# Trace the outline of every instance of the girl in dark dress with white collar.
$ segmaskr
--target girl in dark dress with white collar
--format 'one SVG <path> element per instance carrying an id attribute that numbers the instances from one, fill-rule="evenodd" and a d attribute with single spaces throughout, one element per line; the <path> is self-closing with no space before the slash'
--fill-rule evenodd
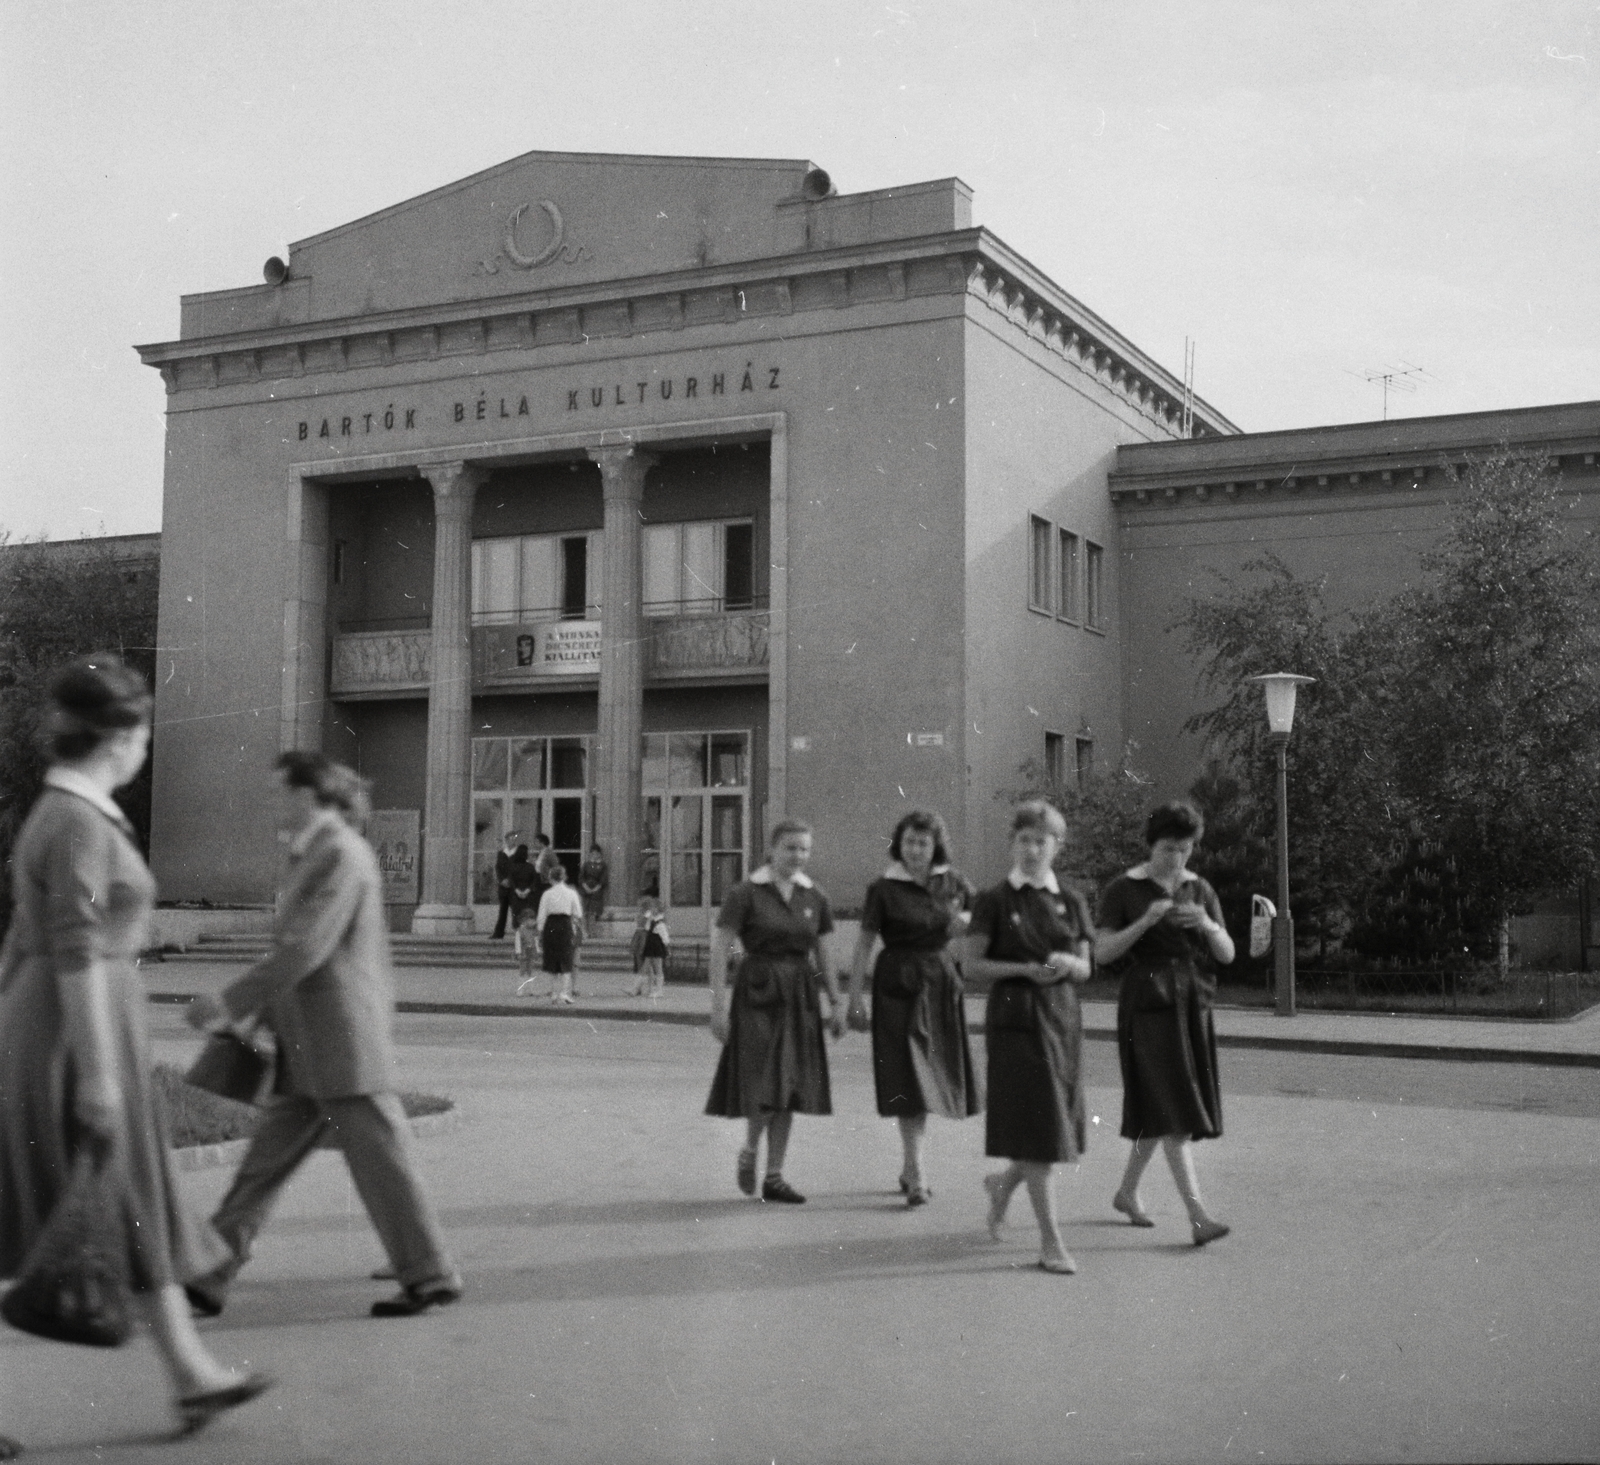
<path id="1" fill-rule="evenodd" d="M 810 826 L 794 818 L 777 823 L 770 837 L 767 863 L 726 895 L 713 931 L 710 954 L 711 1030 L 723 1048 L 705 1111 L 708 1115 L 745 1119 L 748 1133 L 737 1162 L 736 1183 L 747 1196 L 757 1192 L 757 1147 L 765 1133 L 769 1152 L 760 1197 L 765 1201 L 799 1204 L 806 1199 L 784 1180 L 782 1172 L 794 1113 L 831 1114 L 831 1095 L 818 985 L 826 988 L 830 1000 L 829 1026 L 835 1039 L 844 1033 L 845 1013 L 825 939 L 834 927 L 828 897 L 804 872 L 813 844 Z M 735 936 L 745 952 L 729 991 L 728 955 Z"/>
<path id="2" fill-rule="evenodd" d="M 982 1111 L 981 1093 L 967 1038 L 963 981 L 949 943 L 965 931 L 974 891 L 966 879 L 950 866 L 944 821 L 935 812 L 911 811 L 897 822 L 890 848 L 891 863 L 883 876 L 868 888 L 852 968 L 847 1022 L 859 1031 L 869 1026 L 862 995 L 873 947 L 880 938 L 884 945 L 872 969 L 871 1033 L 878 1114 L 896 1118 L 904 1151 L 899 1184 L 909 1209 L 926 1204 L 933 1196 L 923 1176 L 922 1153 L 929 1112 L 960 1120 Z"/>
<path id="3" fill-rule="evenodd" d="M 961 961 L 968 978 L 992 981 L 985 1024 L 988 1056 L 987 1154 L 1011 1160 L 1010 1166 L 987 1177 L 990 1234 L 998 1240 L 1010 1199 L 1017 1185 L 1026 1184 L 1041 1234 L 1040 1270 L 1064 1275 L 1076 1271 L 1076 1263 L 1064 1248 L 1056 1217 L 1053 1168 L 1057 1163 L 1075 1161 L 1086 1148 L 1086 1115 L 1081 1076 L 1082 1019 L 1075 987 L 1090 976 L 1091 921 L 1083 897 L 1058 884 L 1052 865 L 1067 831 L 1060 812 L 1042 801 L 1029 801 L 1017 807 L 1012 820 L 1012 870 L 1005 881 L 978 896 Z"/>
<path id="4" fill-rule="evenodd" d="M 1158 807 L 1147 820 L 1148 860 L 1112 881 L 1101 896 L 1095 951 L 1101 963 L 1121 973 L 1118 1013 L 1118 1048 L 1124 1084 L 1122 1136 L 1133 1141 L 1126 1172 L 1111 1205 L 1138 1227 L 1155 1225 L 1140 1203 L 1137 1187 L 1158 1144 L 1162 1147 L 1189 1216 L 1193 1242 L 1199 1247 L 1228 1234 L 1229 1228 L 1211 1217 L 1200 1196 L 1190 1141 L 1221 1136 L 1222 1118 L 1212 1006 L 1216 982 L 1207 969 L 1211 962 L 1230 964 L 1235 954 L 1214 889 L 1185 867 L 1204 829 L 1195 807 L 1181 802 Z"/>

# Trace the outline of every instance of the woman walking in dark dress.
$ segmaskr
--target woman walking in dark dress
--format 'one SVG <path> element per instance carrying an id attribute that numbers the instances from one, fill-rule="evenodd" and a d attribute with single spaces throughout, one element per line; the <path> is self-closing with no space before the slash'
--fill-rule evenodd
<path id="1" fill-rule="evenodd" d="M 843 1035 L 846 1016 L 825 939 L 834 927 L 828 897 L 803 873 L 813 845 L 810 825 L 788 818 L 773 827 L 766 864 L 727 894 L 712 933 L 710 957 L 711 1031 L 723 1048 L 705 1110 L 708 1115 L 745 1119 L 748 1132 L 735 1169 L 738 1188 L 747 1195 L 756 1194 L 758 1146 L 764 1133 L 769 1151 L 760 1196 L 765 1201 L 801 1204 L 805 1199 L 782 1176 L 794 1113 L 831 1114 L 831 1094 L 818 986 L 826 988 L 830 1002 L 829 1026 L 835 1038 Z M 728 991 L 729 944 L 736 936 L 745 953 Z"/>
<path id="2" fill-rule="evenodd" d="M 1076 1160 L 1086 1148 L 1086 1118 L 1081 1076 L 1082 1019 L 1075 987 L 1090 977 L 1092 928 L 1086 904 L 1076 892 L 1060 887 L 1052 866 L 1066 832 L 1061 814 L 1042 800 L 1020 804 L 1012 817 L 1012 871 L 1002 883 L 978 896 L 963 948 L 963 969 L 969 978 L 992 981 L 986 1016 L 988 1083 L 986 1154 L 1011 1160 L 1007 1169 L 987 1176 L 989 1233 L 998 1239 L 1012 1193 L 1020 1183 L 1027 1187 L 1041 1234 L 1040 1269 L 1070 1275 L 1077 1265 L 1065 1249 L 1056 1220 L 1054 1164 Z"/>
<path id="3" fill-rule="evenodd" d="M 141 677 L 109 654 L 71 662 L 51 679 L 46 716 L 53 765 L 14 846 L 13 860 L 14 915 L 0 958 L 0 1277 L 16 1276 L 85 1151 L 106 1166 L 115 1189 L 119 1234 L 98 1239 L 123 1253 L 134 1293 L 168 1372 L 186 1431 L 268 1388 L 269 1376 L 231 1371 L 211 1356 L 195 1329 L 183 1286 L 224 1254 L 216 1235 L 191 1213 L 179 1193 L 162 1110 L 153 1086 L 146 1017 L 147 999 L 136 958 L 146 943 L 156 888 L 112 793 L 133 779 L 147 758 L 151 699 Z"/>
<path id="4" fill-rule="evenodd" d="M 959 1120 L 982 1111 L 981 1094 L 966 1031 L 963 981 L 948 942 L 965 930 L 974 889 L 949 863 L 945 822 L 935 813 L 914 810 L 900 819 L 892 837 L 889 868 L 868 888 L 851 973 L 848 1023 L 859 1031 L 868 1025 L 862 995 L 873 947 L 880 938 L 883 947 L 872 969 L 871 1025 L 877 1113 L 897 1119 L 903 1150 L 900 1186 L 909 1209 L 930 1201 L 922 1160 L 928 1114 Z"/>
<path id="5" fill-rule="evenodd" d="M 1153 810 L 1145 829 L 1150 858 L 1113 880 L 1101 896 L 1095 951 L 1101 963 L 1122 973 L 1118 1007 L 1118 1048 L 1125 1092 L 1121 1134 L 1132 1142 L 1127 1169 L 1111 1204 L 1137 1227 L 1155 1225 L 1140 1205 L 1139 1182 L 1158 1145 L 1162 1147 L 1189 1216 L 1194 1244 L 1200 1246 L 1227 1235 L 1230 1228 L 1209 1216 L 1199 1192 L 1191 1141 L 1222 1135 L 1222 1115 L 1212 1008 L 1216 980 L 1204 969 L 1213 962 L 1229 964 L 1236 953 L 1213 888 L 1185 867 L 1204 829 L 1200 814 L 1188 803 L 1174 803 Z"/>

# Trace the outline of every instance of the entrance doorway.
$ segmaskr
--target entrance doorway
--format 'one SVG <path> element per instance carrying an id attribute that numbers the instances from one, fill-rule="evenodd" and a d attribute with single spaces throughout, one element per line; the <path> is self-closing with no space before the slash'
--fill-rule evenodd
<path id="1" fill-rule="evenodd" d="M 662 899 L 673 932 L 703 937 L 709 931 L 713 913 L 731 888 L 744 878 L 748 853 L 749 801 L 749 732 L 741 731 L 646 734 L 644 741 L 642 779 L 644 793 L 641 892 Z"/>
<path id="2" fill-rule="evenodd" d="M 493 912 L 499 904 L 495 862 L 505 832 L 515 830 L 532 851 L 537 833 L 545 833 L 574 883 L 592 835 L 588 781 L 590 738 L 574 737 L 477 738 L 473 740 L 473 837 L 471 883 L 473 904 Z"/>

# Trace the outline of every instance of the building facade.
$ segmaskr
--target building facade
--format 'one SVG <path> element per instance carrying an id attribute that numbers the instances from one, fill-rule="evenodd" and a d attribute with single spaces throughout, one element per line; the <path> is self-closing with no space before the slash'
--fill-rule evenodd
<path id="1" fill-rule="evenodd" d="M 776 817 L 799 813 L 818 826 L 818 875 L 847 901 L 877 870 L 893 818 L 912 803 L 943 809 L 970 863 L 1003 859 L 1004 789 L 1050 730 L 1079 746 L 1121 743 L 1117 528 L 1106 479 L 1121 444 L 1174 438 L 1184 418 L 1181 384 L 969 218 L 970 194 L 957 179 L 841 198 L 808 162 L 531 155 L 295 246 L 262 286 L 184 298 L 180 339 L 140 349 L 169 389 L 154 867 L 168 897 L 256 902 L 272 888 L 275 852 L 257 833 L 275 752 L 318 745 L 374 779 L 376 805 L 420 830 L 420 884 L 400 917 L 425 932 L 468 930 L 493 895 L 487 872 L 502 829 L 543 830 L 570 863 L 597 842 L 610 860 L 615 904 L 659 891 L 684 930 L 702 929 L 724 889 L 748 870 Z M 1067 601 L 1041 568 L 1038 523 L 1075 536 L 1079 566 Z M 1234 431 L 1211 407 L 1192 404 L 1195 432 Z"/>
<path id="2" fill-rule="evenodd" d="M 178 340 L 139 348 L 169 392 L 152 860 L 167 899 L 259 904 L 271 895 L 277 858 L 263 815 L 278 750 L 319 746 L 372 778 L 396 926 L 437 933 L 482 929 L 493 908 L 492 856 L 504 831 L 543 832 L 572 867 L 597 842 L 610 862 L 613 906 L 659 894 L 681 932 L 704 931 L 724 891 L 759 859 L 765 830 L 786 814 L 816 825 L 816 874 L 847 909 L 878 870 L 897 814 L 919 804 L 944 812 L 964 867 L 985 880 L 1004 873 L 1006 794 L 1030 761 L 1061 777 L 1115 764 L 1129 739 L 1163 795 L 1186 789 L 1201 755 L 1180 731 L 1199 693 L 1172 624 L 1184 600 L 1269 549 L 1300 572 L 1328 574 L 1333 603 L 1357 604 L 1401 585 L 1445 523 L 1445 462 L 1502 445 L 1544 447 L 1573 486 L 1574 532 L 1595 519 L 1600 403 L 1247 435 L 997 238 L 971 223 L 970 192 L 956 179 L 841 197 L 809 161 L 531 154 L 294 246 L 258 286 L 184 298 Z"/>

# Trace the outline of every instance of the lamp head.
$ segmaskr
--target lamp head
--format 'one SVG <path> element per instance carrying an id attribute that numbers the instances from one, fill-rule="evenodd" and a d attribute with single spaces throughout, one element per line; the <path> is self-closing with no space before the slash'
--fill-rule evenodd
<path id="1" fill-rule="evenodd" d="M 1254 676 L 1247 680 L 1262 684 L 1265 695 L 1269 728 L 1273 734 L 1287 737 L 1292 729 L 1298 685 L 1314 683 L 1316 678 L 1290 673 L 1275 673 Z"/>

